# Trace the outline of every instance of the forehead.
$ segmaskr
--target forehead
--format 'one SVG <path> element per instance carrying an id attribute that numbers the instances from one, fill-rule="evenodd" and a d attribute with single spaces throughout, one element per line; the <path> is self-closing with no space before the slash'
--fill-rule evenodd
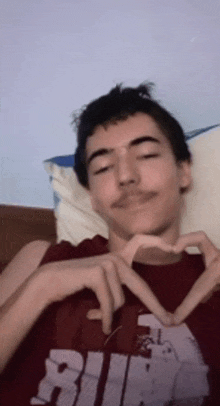
<path id="1" fill-rule="evenodd" d="M 104 148 L 116 150 L 124 149 L 129 148 L 130 142 L 136 138 L 140 137 L 149 136 L 155 138 L 160 142 L 158 144 L 164 147 L 171 149 L 170 144 L 166 137 L 163 133 L 159 128 L 153 118 L 144 113 L 136 113 L 135 115 L 129 116 L 126 120 L 117 122 L 113 124 L 110 124 L 105 127 L 101 125 L 96 128 L 92 136 L 88 137 L 86 145 L 86 152 L 87 158 L 98 149 Z"/>

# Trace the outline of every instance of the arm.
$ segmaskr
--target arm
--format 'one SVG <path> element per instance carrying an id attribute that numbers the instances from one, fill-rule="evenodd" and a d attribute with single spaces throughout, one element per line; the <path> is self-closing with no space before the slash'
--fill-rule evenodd
<path id="1" fill-rule="evenodd" d="M 103 333 L 110 334 L 113 312 L 124 304 L 124 297 L 121 285 L 125 285 L 165 324 L 170 324 L 171 318 L 151 291 L 148 285 L 130 267 L 133 257 L 140 246 L 146 246 L 146 248 L 158 247 L 165 250 L 173 250 L 156 237 L 139 236 L 140 238 L 134 237 L 127 245 L 125 250 L 119 253 L 111 253 L 94 257 L 54 262 L 33 269 L 34 265 L 39 265 L 42 253 L 33 259 L 31 269 L 27 270 L 24 251 L 21 262 L 26 270 L 20 269 L 22 277 L 13 284 L 13 291 L 10 296 L 8 288 L 8 297 L 0 309 L 0 346 L 2 350 L 0 366 L 2 370 L 27 334 L 44 309 L 51 303 L 62 300 L 68 296 L 86 288 L 92 289 L 96 295 L 100 305 L 100 310 L 90 317 L 102 319 Z M 3 278 L 3 285 L 7 286 L 7 281 L 16 272 L 11 268 Z"/>
<path id="2" fill-rule="evenodd" d="M 181 236 L 177 242 L 174 248 L 175 253 L 182 252 L 186 248 L 192 246 L 198 247 L 203 257 L 205 265 L 205 269 L 204 271 L 194 284 L 189 292 L 183 301 L 180 305 L 176 310 L 174 314 L 173 321 L 176 325 L 180 324 L 198 305 L 198 304 L 207 300 L 211 297 L 214 292 L 219 290 L 220 280 L 220 251 L 212 242 L 203 231 L 197 231 L 199 232 L 194 232 Z"/>
<path id="3" fill-rule="evenodd" d="M 33 283 L 31 282 L 34 277 L 30 277 L 20 286 L 0 308 L 0 346 L 1 350 L 0 357 L 0 373 L 16 350 L 44 309 L 49 303 L 47 295 L 44 287 L 43 280 L 38 280 Z"/>
<path id="4" fill-rule="evenodd" d="M 0 371 L 2 371 L 33 325 L 47 306 L 81 290 L 86 287 L 91 288 L 96 294 L 101 306 L 103 317 L 103 330 L 108 334 L 108 329 L 107 324 L 111 324 L 111 320 L 113 311 L 113 299 L 105 276 L 102 267 L 96 265 L 95 263 L 89 266 L 90 258 L 83 260 L 70 260 L 51 263 L 41 266 L 31 273 L 11 296 L 5 302 L 0 309 Z"/>
<path id="5" fill-rule="evenodd" d="M 0 276 L 0 306 L 2 306 L 6 301 L 17 289 L 36 269 L 39 265 L 45 254 L 47 250 L 51 244 L 49 242 L 41 240 L 37 240 L 27 244 L 18 252 L 12 260 L 6 267 Z"/>
<path id="6" fill-rule="evenodd" d="M 1 350 L 0 359 L 0 371 L 1 371 L 29 330 L 34 322 L 39 316 L 45 306 L 44 299 L 41 295 L 37 295 L 38 289 L 36 285 L 36 291 L 31 292 L 29 279 L 39 265 L 45 253 L 51 244 L 48 241 L 34 241 L 24 246 L 8 265 L 0 276 L 0 346 Z M 32 302 L 30 300 L 32 296 Z"/>

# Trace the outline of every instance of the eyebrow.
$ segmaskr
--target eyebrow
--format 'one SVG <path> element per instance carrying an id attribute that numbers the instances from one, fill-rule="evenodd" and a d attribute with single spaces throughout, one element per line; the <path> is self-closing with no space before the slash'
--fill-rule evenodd
<path id="1" fill-rule="evenodd" d="M 142 143 L 147 142 L 160 143 L 160 140 L 151 136 L 141 136 L 139 137 L 134 139 L 129 142 L 128 147 L 129 148 L 140 145 Z M 88 166 L 91 162 L 93 160 L 97 157 L 106 155 L 110 154 L 115 150 L 112 148 L 100 148 L 92 153 L 87 162 L 87 164 Z"/>

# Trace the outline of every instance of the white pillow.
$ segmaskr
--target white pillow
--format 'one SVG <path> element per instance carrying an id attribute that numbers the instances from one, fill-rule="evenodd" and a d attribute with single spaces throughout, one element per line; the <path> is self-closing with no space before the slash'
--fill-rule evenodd
<path id="1" fill-rule="evenodd" d="M 193 157 L 192 174 L 193 182 L 192 189 L 185 195 L 186 201 L 186 209 L 183 217 L 181 233 L 187 233 L 193 231 L 201 230 L 205 231 L 211 240 L 220 248 L 220 127 L 218 127 L 189 140 L 189 144 Z"/>
<path id="2" fill-rule="evenodd" d="M 52 182 L 52 186 L 55 193 L 57 203 L 55 206 L 55 212 L 57 232 L 57 243 L 63 240 L 70 241 L 73 245 L 77 245 L 78 243 L 86 238 L 92 238 L 94 235 L 99 234 L 107 238 L 108 238 L 108 230 L 106 224 L 99 215 L 94 212 L 91 206 L 90 199 L 86 189 L 79 184 L 75 173 L 72 167 L 62 167 L 53 162 L 45 161 L 45 170 L 50 174 Z"/>
<path id="3" fill-rule="evenodd" d="M 186 210 L 183 217 L 182 228 L 182 233 L 186 233 L 191 231 L 204 230 L 216 245 L 220 248 L 220 141 L 220 127 L 207 131 L 188 140 L 193 156 L 193 164 L 192 171 L 194 182 L 192 190 L 186 194 Z M 74 246 L 86 238 L 90 238 L 97 234 L 108 237 L 108 230 L 104 221 L 92 210 L 89 197 L 86 189 L 79 184 L 72 167 L 64 167 L 54 163 L 53 159 L 45 161 L 44 165 L 52 180 L 52 186 L 56 197 L 57 203 L 55 209 L 55 214 L 57 222 L 57 242 L 64 240 L 70 241 Z"/>

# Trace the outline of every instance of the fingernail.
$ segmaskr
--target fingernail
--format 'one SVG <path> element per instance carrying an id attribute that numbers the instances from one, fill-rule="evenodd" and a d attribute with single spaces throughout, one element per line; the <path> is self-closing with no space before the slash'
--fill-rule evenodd
<path id="1" fill-rule="evenodd" d="M 90 310 L 89 310 L 86 317 L 90 320 L 99 320 L 103 317 L 102 316 L 99 310 L 97 309 L 92 309 Z"/>
<path id="2" fill-rule="evenodd" d="M 169 313 L 165 315 L 163 319 L 163 324 L 167 327 L 171 327 L 173 324 L 173 314 Z"/>
<path id="3" fill-rule="evenodd" d="M 175 326 L 180 324 L 181 322 L 180 318 L 177 316 L 173 316 L 173 325 L 175 325 Z"/>
<path id="4" fill-rule="evenodd" d="M 111 328 L 105 327 L 104 326 L 103 331 L 105 335 L 110 335 L 111 333 Z"/>

